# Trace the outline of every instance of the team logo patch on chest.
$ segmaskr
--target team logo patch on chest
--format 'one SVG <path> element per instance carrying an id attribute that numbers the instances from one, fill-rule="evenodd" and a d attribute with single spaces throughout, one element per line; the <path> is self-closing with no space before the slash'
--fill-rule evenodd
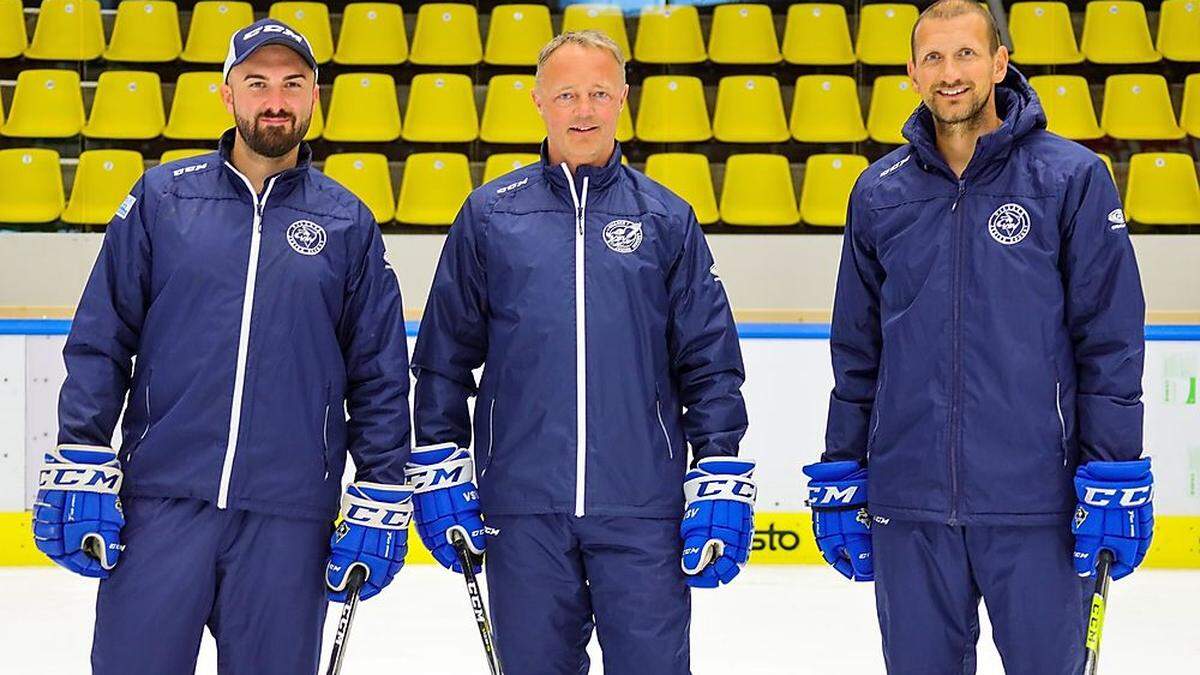
<path id="1" fill-rule="evenodd" d="M 636 251 L 642 242 L 643 238 L 642 226 L 641 222 L 634 222 L 627 220 L 620 219 L 609 222 L 603 230 L 603 237 L 606 245 L 614 252 L 627 254 Z"/>
<path id="2" fill-rule="evenodd" d="M 1007 203 L 996 209 L 988 219 L 988 231 L 993 239 L 1003 245 L 1013 245 L 1018 243 L 1026 237 L 1031 227 L 1029 214 L 1023 207 L 1015 203 Z"/>
<path id="3" fill-rule="evenodd" d="M 287 240 L 292 249 L 301 255 L 312 256 L 319 254 L 323 249 L 326 243 L 327 237 L 325 230 L 319 225 L 311 221 L 305 220 L 299 220 L 290 225 L 286 233 Z"/>

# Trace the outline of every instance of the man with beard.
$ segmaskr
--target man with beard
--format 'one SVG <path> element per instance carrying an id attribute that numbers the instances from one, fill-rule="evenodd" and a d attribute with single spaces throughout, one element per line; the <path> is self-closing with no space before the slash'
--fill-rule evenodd
<path id="1" fill-rule="evenodd" d="M 364 598 L 381 591 L 403 564 L 412 493 L 404 485 L 410 433 L 405 329 L 398 282 L 386 260 L 380 231 L 365 204 L 310 166 L 311 151 L 302 141 L 317 99 L 316 64 L 307 39 L 269 18 L 235 33 L 224 69 L 223 99 L 237 122 L 212 154 L 153 168 L 138 181 L 109 224 L 99 256 L 78 307 L 64 353 L 68 376 L 60 394 L 58 447 L 47 452 L 34 517 L 36 545 L 64 568 L 100 580 L 92 655 L 93 673 L 193 673 L 203 627 L 216 637 L 220 673 L 316 673 L 327 595 L 342 600 L 350 570 L 365 572 Z M 342 523 L 329 543 L 348 450 L 358 473 L 342 501 Z M 112 448 L 112 432 L 124 406 L 121 448 Z"/>
<path id="2" fill-rule="evenodd" d="M 834 374 L 823 461 L 806 467 L 817 543 L 827 561 L 848 578 L 874 582 L 885 660 L 891 675 L 974 674 L 979 600 L 985 600 L 997 646 L 1009 675 L 1077 675 L 1083 666 L 1087 595 L 1101 550 L 1114 554 L 1113 578 L 1125 577 L 1143 560 L 1153 532 L 1150 461 L 1142 458 L 1143 301 L 1138 271 L 1115 184 L 1101 160 L 1085 148 L 1049 133 L 1039 100 L 1023 76 L 1010 66 L 991 15 L 970 0 L 942 0 L 925 11 L 914 29 L 909 73 L 924 101 L 904 128 L 910 144 L 887 155 L 862 174 L 852 193 L 835 299 L 831 344 Z"/>

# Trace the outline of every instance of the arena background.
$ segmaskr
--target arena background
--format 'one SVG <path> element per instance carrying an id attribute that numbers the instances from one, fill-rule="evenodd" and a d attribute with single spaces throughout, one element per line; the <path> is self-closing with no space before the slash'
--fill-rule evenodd
<path id="1" fill-rule="evenodd" d="M 169 151 L 208 149 L 230 120 L 212 106 L 211 74 L 225 55 L 219 19 L 245 11 L 282 18 L 310 37 L 321 57 L 322 124 L 310 133 L 317 163 L 364 197 L 379 218 L 415 331 L 447 225 L 468 189 L 534 153 L 542 134 L 527 97 L 536 49 L 568 20 L 624 30 L 629 47 L 630 114 L 619 133 L 630 163 L 655 175 L 691 200 L 705 226 L 740 325 L 748 373 L 745 390 L 752 422 L 742 452 L 761 461 L 756 563 L 816 563 L 798 469 L 820 453 L 831 376 L 826 338 L 846 194 L 861 167 L 895 147 L 899 125 L 914 103 L 903 77 L 910 23 L 923 3 L 774 3 L 603 8 L 594 6 L 400 3 L 141 2 L 47 2 L 0 2 L 0 298 L 0 474 L 0 565 L 50 564 L 31 545 L 28 513 L 42 451 L 56 439 L 55 400 L 64 374 L 60 351 L 69 320 L 112 213 L 138 174 Z M 1052 128 L 1106 156 L 1125 200 L 1147 297 L 1146 446 L 1156 465 L 1158 527 L 1148 566 L 1200 568 L 1200 199 L 1195 160 L 1200 117 L 1200 2 L 989 2 L 1025 75 L 1067 78 L 1035 81 L 1048 106 Z M 430 560 L 415 540 L 410 561 Z"/>

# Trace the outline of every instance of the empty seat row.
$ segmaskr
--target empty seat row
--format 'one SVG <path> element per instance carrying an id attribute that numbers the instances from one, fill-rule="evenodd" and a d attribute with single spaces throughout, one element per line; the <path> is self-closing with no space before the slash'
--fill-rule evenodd
<path id="1" fill-rule="evenodd" d="M 714 115 L 710 118 L 702 81 L 694 76 L 647 76 L 637 97 L 636 125 L 627 105 L 618 119 L 617 139 L 667 143 L 703 142 L 780 143 L 792 139 L 808 143 L 904 142 L 900 130 L 921 100 L 906 75 L 876 77 L 864 122 L 856 80 L 846 75 L 806 75 L 796 79 L 789 120 L 778 80 L 769 76 L 728 76 L 719 81 Z M 473 83 L 466 74 L 424 73 L 412 78 L 403 119 L 393 77 L 380 73 L 348 73 L 336 77 L 327 114 L 318 106 L 306 139 L 324 138 L 335 142 L 444 142 L 539 143 L 545 128 L 530 95 L 535 79 L 526 75 L 498 75 L 490 79 L 482 117 L 477 113 Z M 86 137 L 112 139 L 215 139 L 233 123 L 220 97 L 221 74 L 213 72 L 186 72 L 177 79 L 169 117 L 163 112 L 161 84 L 157 73 L 134 71 L 106 71 L 99 77 L 90 113 L 85 113 L 78 74 L 68 70 L 34 70 L 20 73 L 7 121 L 0 106 L 0 135 L 24 138 Z M 1097 119 L 1087 80 L 1079 76 L 1038 76 L 1030 79 L 1047 113 L 1050 130 L 1072 139 L 1085 140 L 1108 136 L 1121 140 L 1180 139 L 1187 133 L 1200 138 L 1200 73 L 1187 77 L 1181 114 L 1177 119 L 1166 80 L 1160 75 L 1120 74 L 1107 78 L 1101 117 Z"/>
<path id="2" fill-rule="evenodd" d="M 784 156 L 768 154 L 736 154 L 725 163 L 720 202 L 716 198 L 709 161 L 705 154 L 663 153 L 647 157 L 645 174 L 669 187 L 693 206 L 698 220 L 706 225 L 719 220 L 731 225 L 770 226 L 786 225 L 843 226 L 850 190 L 869 162 L 858 155 L 818 154 L 807 158 L 797 203 L 791 167 Z M 0 151 L 0 170 L 7 178 L 0 186 L 0 198 L 7 206 L 0 214 L 0 223 L 43 223 L 59 219 L 72 224 L 106 224 L 144 168 L 142 154 L 127 150 L 91 150 L 80 155 L 69 200 L 65 199 L 58 152 L 46 149 L 20 148 Z M 396 221 L 420 225 L 448 225 L 473 187 L 467 156 L 457 153 L 413 153 L 406 158 L 398 196 L 394 189 L 387 157 L 377 153 L 346 153 L 329 155 L 322 170 L 361 198 L 380 222 Z M 1183 153 L 1141 153 L 1131 158 L 1125 203 L 1128 216 L 1132 221 L 1148 224 L 1200 223 L 1200 192 L 1194 159 Z M 484 169 L 484 183 L 539 159 L 536 154 L 503 153 L 490 156 Z M 162 162 L 172 161 L 206 151 L 186 150 L 164 155 Z"/>
<path id="3" fill-rule="evenodd" d="M 1074 64 L 1086 61 L 1102 64 L 1123 64 L 1156 62 L 1164 58 L 1176 61 L 1193 62 L 1200 61 L 1200 4 L 1192 0 L 1163 0 L 1160 8 L 1157 41 L 1152 40 L 1144 4 L 1136 1 L 1096 0 L 1087 3 L 1081 43 L 1077 43 L 1068 7 L 1064 2 L 1016 2 L 1010 8 L 1009 25 L 1013 43 L 1013 61 L 1019 64 L 1050 65 Z"/>

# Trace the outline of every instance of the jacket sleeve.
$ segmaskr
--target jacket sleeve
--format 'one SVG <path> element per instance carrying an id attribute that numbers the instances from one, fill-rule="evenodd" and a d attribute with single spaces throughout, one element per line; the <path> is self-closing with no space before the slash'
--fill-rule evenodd
<path id="1" fill-rule="evenodd" d="M 693 211 L 689 207 L 683 246 L 669 273 L 668 288 L 671 308 L 668 341 L 672 369 L 679 385 L 680 401 L 684 408 L 683 427 L 695 459 L 720 455 L 737 456 L 740 442 L 748 427 L 747 412 L 740 389 L 745 379 L 744 369 L 737 330 L 724 287 L 717 273 L 715 262 Z"/>
<path id="2" fill-rule="evenodd" d="M 1144 353 L 1144 329 L 1145 307 L 1138 267 L 1116 188 L 1105 164 L 1095 159 L 1067 193 L 1068 214 L 1074 209 L 1065 225 L 1061 262 L 1066 300 L 1066 320 L 1074 350 L 1077 381 L 1076 403 L 1082 462 L 1094 460 L 1117 461 L 1137 459 L 1142 453 L 1143 407 L 1141 402 Z"/>
<path id="3" fill-rule="evenodd" d="M 348 448 L 357 468 L 356 480 L 388 484 L 401 484 L 405 481 L 404 469 L 410 450 L 411 427 L 408 400 L 409 388 L 407 343 L 401 294 L 397 278 L 387 259 L 381 232 L 374 218 L 363 204 L 358 203 L 359 228 L 369 234 L 347 284 L 347 296 L 339 327 L 339 336 L 347 373 L 346 402 L 348 414 Z"/>
<path id="4" fill-rule="evenodd" d="M 869 429 L 875 400 L 882 347 L 880 316 L 880 294 L 884 273 L 868 235 L 860 183 L 851 194 L 834 300 L 830 343 L 834 380 L 834 386 L 830 398 L 823 462 L 851 460 L 866 465 Z"/>
<path id="5" fill-rule="evenodd" d="M 58 409 L 59 425 L 58 442 L 109 447 L 130 383 L 132 360 L 138 349 L 143 323 L 151 296 L 150 283 L 152 241 L 150 233 L 157 200 L 141 178 L 108 224 L 99 254 L 79 302 L 63 352 L 67 376 L 60 392 Z"/>
<path id="6" fill-rule="evenodd" d="M 414 354 L 416 439 L 419 446 L 453 441 L 460 447 L 469 447 L 471 440 L 471 423 L 467 401 L 478 389 L 472 372 L 483 364 L 487 351 L 487 304 L 485 266 L 481 239 L 483 227 L 478 209 L 469 198 L 460 211 L 447 236 L 425 309 Z"/>

